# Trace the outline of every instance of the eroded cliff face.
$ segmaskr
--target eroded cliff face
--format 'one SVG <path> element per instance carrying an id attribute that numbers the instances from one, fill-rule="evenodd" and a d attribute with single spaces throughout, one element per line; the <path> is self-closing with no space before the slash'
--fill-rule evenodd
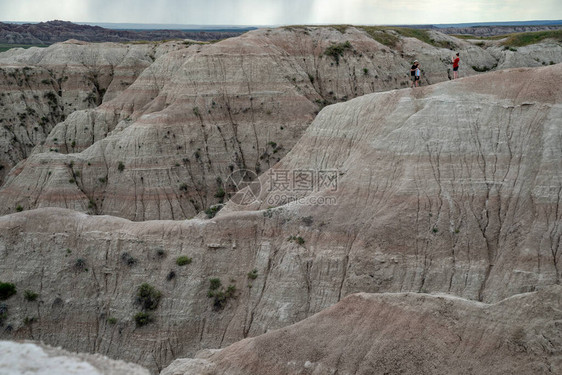
<path id="1" fill-rule="evenodd" d="M 156 57 L 171 50 L 186 47 L 183 43 L 154 44 L 132 45 L 107 43 L 103 44 L 92 44 L 75 41 L 69 41 L 46 48 L 14 49 L 0 54 L 0 123 L 2 127 L 0 131 L 0 184 L 4 183 L 4 177 L 13 166 L 30 155 L 34 147 L 43 144 L 54 126 L 76 111 L 99 106 L 102 102 L 111 100 L 132 84 L 144 69 L 151 65 Z M 74 134 L 69 134 L 62 138 L 52 137 L 50 144 L 41 149 L 47 152 L 57 151 L 62 147 L 73 152 L 81 150 Z"/>
<path id="2" fill-rule="evenodd" d="M 410 62 L 415 58 L 422 62 L 424 85 L 448 80 L 451 51 L 388 31 L 396 41 L 392 48 L 378 42 L 382 34 L 362 28 L 297 27 L 259 30 L 214 44 L 182 46 L 181 50 L 149 55 L 157 59 L 120 93 L 116 88 L 123 80 L 115 82 L 113 95 L 109 91 L 98 108 L 74 112 L 52 130 L 30 156 L 12 170 L 0 192 L 0 213 L 14 212 L 17 208 L 60 207 L 96 214 L 109 214 L 137 221 L 156 219 L 183 219 L 191 217 L 228 197 L 229 187 L 224 188 L 224 182 L 233 170 L 246 169 L 261 173 L 277 163 L 294 145 L 323 106 L 377 91 L 408 87 Z M 446 45 L 461 51 L 463 66 L 461 76 L 476 74 L 472 67 L 492 70 L 496 66 L 540 65 L 546 61 L 562 61 L 562 49 L 559 44 L 517 50 L 518 58 L 512 56 L 515 52 L 493 47 L 485 48 L 433 31 L 429 34 L 436 45 Z"/>
<path id="3" fill-rule="evenodd" d="M 45 208 L 0 217 L 0 270 L 2 278 L 16 284 L 19 293 L 6 301 L 8 312 L 2 338 L 33 338 L 74 350 L 96 352 L 136 362 L 158 371 L 176 358 L 190 356 L 201 349 L 223 347 L 244 338 L 299 322 L 356 292 L 440 292 L 489 303 L 560 282 L 562 148 L 561 95 L 558 87 L 562 64 L 549 67 L 501 71 L 413 90 L 408 89 L 372 94 L 323 109 L 292 150 L 260 179 L 263 187 L 256 200 L 243 206 L 235 204 L 246 191 L 238 193 L 213 220 L 135 222 L 110 216 L 93 216 L 63 209 Z M 145 281 L 163 293 L 157 308 L 151 312 L 155 322 L 144 326 L 135 325 L 137 288 Z M 302 178 L 295 182 L 294 171 L 317 173 L 335 171 L 337 184 L 312 185 L 312 191 L 302 189 Z M 40 293 L 37 301 L 27 301 L 21 293 L 27 289 Z M 175 262 L 183 254 L 193 260 L 182 267 Z M 221 279 L 222 288 L 212 289 L 212 278 Z M 62 163 L 75 155 L 58 155 Z"/>
<path id="4" fill-rule="evenodd" d="M 455 374 L 478 373 L 507 374 L 550 374 L 562 371 L 561 332 L 556 327 L 562 317 L 560 312 L 562 287 L 557 286 L 536 292 L 521 295 L 490 305 L 444 295 L 440 296 L 407 293 L 355 294 L 347 297 L 336 305 L 294 325 L 239 342 L 221 350 L 203 351 L 194 359 L 177 359 L 161 375 L 227 375 L 368 374 L 400 373 L 405 374 Z"/>

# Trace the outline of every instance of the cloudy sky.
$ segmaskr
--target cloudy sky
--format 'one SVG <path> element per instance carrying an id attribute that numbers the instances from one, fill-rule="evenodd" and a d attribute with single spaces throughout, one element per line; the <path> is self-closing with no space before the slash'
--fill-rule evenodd
<path id="1" fill-rule="evenodd" d="M 562 19 L 562 0 L 534 0 L 530 1 L 514 0 L 346 0 L 55 0 L 0 0 L 0 21 L 29 21 L 36 22 L 57 19 L 78 22 L 160 23 L 195 24 L 263 25 L 344 23 L 355 24 L 411 24 L 446 23 Z"/>

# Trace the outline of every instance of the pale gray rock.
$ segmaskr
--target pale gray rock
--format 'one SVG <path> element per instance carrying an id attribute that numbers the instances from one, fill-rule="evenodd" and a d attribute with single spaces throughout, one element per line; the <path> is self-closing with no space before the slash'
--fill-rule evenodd
<path id="1" fill-rule="evenodd" d="M 540 68 L 504 70 L 424 87 L 371 94 L 323 109 L 290 152 L 275 166 L 260 177 L 264 189 L 254 204 L 243 207 L 235 205 L 236 195 L 214 219 L 166 220 L 135 222 L 112 216 L 91 216 L 81 212 L 48 207 L 0 217 L 0 272 L 3 281 L 15 283 L 19 293 L 6 301 L 8 312 L 0 337 L 14 339 L 32 338 L 77 351 L 90 351 L 138 363 L 157 372 L 177 358 L 191 357 L 204 348 L 223 348 L 242 339 L 294 324 L 323 310 L 354 293 L 419 292 L 444 293 L 488 304 L 560 283 L 561 193 L 562 97 L 558 87 L 562 64 Z M 308 192 L 281 191 L 279 186 L 269 189 L 271 172 L 337 170 L 337 184 Z M 135 301 L 136 289 L 146 281 L 163 293 L 152 324 L 137 328 L 133 316 L 140 311 Z M 225 290 L 231 284 L 237 288 L 221 309 L 214 308 L 214 299 L 208 296 L 211 278 L 220 278 Z M 64 180 L 70 158 L 78 166 L 80 154 L 61 155 L 50 178 Z M 27 289 L 40 293 L 37 301 L 27 302 L 21 293 Z M 183 255 L 193 258 L 190 265 L 177 266 L 176 259 Z M 95 145 L 124 142 L 112 135 Z M 213 370 L 207 358 L 192 365 Z M 40 166 L 44 153 L 28 159 Z M 52 197 L 63 201 L 78 191 Z M 291 197 L 306 198 L 299 202 L 288 202 Z M 131 124 L 122 133 L 134 128 Z"/>
<path id="2" fill-rule="evenodd" d="M 0 375 L 51 375 L 55 374 L 74 375 L 148 375 L 149 371 L 137 365 L 107 358 L 98 354 L 73 353 L 57 348 L 29 341 L 20 342 L 0 341 Z"/>
<path id="3" fill-rule="evenodd" d="M 74 112 L 56 126 L 33 151 L 33 155 L 13 168 L 0 192 L 0 213 L 15 212 L 17 208 L 64 207 L 94 214 L 109 214 L 137 221 L 156 219 L 183 219 L 193 217 L 229 197 L 233 186 L 223 186 L 232 170 L 247 169 L 260 174 L 277 163 L 292 148 L 323 106 L 343 101 L 372 92 L 408 87 L 411 61 L 420 59 L 424 73 L 421 81 L 424 86 L 448 80 L 451 75 L 451 57 L 456 50 L 461 52 L 461 78 L 478 73 L 472 69 L 483 70 L 562 61 L 560 44 L 549 43 L 521 49 L 522 54 L 497 47 L 486 48 L 433 31 L 428 34 L 436 46 L 391 31 L 398 43 L 391 47 L 381 44 L 361 27 L 334 28 L 328 27 L 287 27 L 258 30 L 214 44 L 175 45 L 171 42 L 158 47 L 152 45 L 131 47 L 125 51 L 122 45 L 108 44 L 106 50 L 102 45 L 74 44 L 53 46 L 54 56 L 47 51 L 20 52 L 22 61 L 60 63 L 59 50 L 65 51 L 71 57 L 79 56 L 93 67 L 123 65 L 129 68 L 137 61 L 145 68 L 134 82 L 114 79 L 108 87 L 108 94 L 115 93 L 94 109 Z M 343 48 L 341 54 L 328 53 L 333 45 Z M 119 82 L 127 83 L 122 91 L 118 91 Z M 37 176 L 52 176 L 37 180 Z"/>

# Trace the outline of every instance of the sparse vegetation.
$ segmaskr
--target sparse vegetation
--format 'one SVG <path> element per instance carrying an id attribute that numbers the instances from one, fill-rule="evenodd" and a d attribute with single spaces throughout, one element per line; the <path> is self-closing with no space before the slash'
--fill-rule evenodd
<path id="1" fill-rule="evenodd" d="M 17 212 L 21 212 L 23 211 L 23 207 L 21 205 L 17 205 L 16 210 Z"/>
<path id="2" fill-rule="evenodd" d="M 255 267 L 252 271 L 248 272 L 248 274 L 247 275 L 249 279 L 254 280 L 258 277 L 258 271 Z"/>
<path id="3" fill-rule="evenodd" d="M 120 161 L 118 164 L 118 168 L 119 172 L 122 172 L 125 168 L 125 167 L 124 163 Z"/>
<path id="4" fill-rule="evenodd" d="M 117 319 L 114 317 L 109 317 L 107 320 L 108 323 L 112 325 L 113 325 L 117 323 Z"/>
<path id="5" fill-rule="evenodd" d="M 146 312 L 139 312 L 133 316 L 137 327 L 141 327 L 153 322 L 155 320 L 154 319 L 150 313 Z"/>
<path id="6" fill-rule="evenodd" d="M 303 238 L 300 236 L 290 236 L 288 239 L 288 241 L 293 242 L 293 241 L 297 243 L 299 245 L 303 245 L 305 242 L 304 238 Z"/>
<path id="7" fill-rule="evenodd" d="M 7 282 L 0 282 L 0 300 L 6 300 L 16 294 L 17 292 L 15 284 Z"/>
<path id="8" fill-rule="evenodd" d="M 148 283 L 144 283 L 139 286 L 137 291 L 136 298 L 136 302 L 140 305 L 143 310 L 155 310 L 158 306 L 159 302 L 161 298 L 161 292 L 156 289 Z"/>
<path id="9" fill-rule="evenodd" d="M 84 272 L 87 271 L 85 259 L 81 258 L 77 258 L 74 264 L 74 268 L 78 271 L 80 272 Z"/>
<path id="10" fill-rule="evenodd" d="M 216 216 L 216 215 L 220 210 L 224 206 L 221 204 L 217 204 L 219 205 L 214 205 L 205 210 L 206 217 L 210 219 Z"/>
<path id="11" fill-rule="evenodd" d="M 346 50 L 348 50 L 352 49 L 352 44 L 348 41 L 345 42 L 332 45 L 325 49 L 324 54 L 333 58 L 335 59 L 336 65 L 339 65 L 339 61 L 340 57 L 343 57 Z"/>
<path id="12" fill-rule="evenodd" d="M 175 271 L 171 270 L 173 271 L 170 271 L 166 277 L 166 280 L 169 281 L 170 281 L 176 277 L 176 275 Z"/>
<path id="13" fill-rule="evenodd" d="M 127 266 L 132 267 L 137 263 L 137 260 L 127 252 L 123 252 L 121 256 L 121 259 Z"/>
<path id="14" fill-rule="evenodd" d="M 183 266 L 191 264 L 192 260 L 193 259 L 187 256 L 181 256 L 176 259 L 176 264 L 179 266 Z"/>
<path id="15" fill-rule="evenodd" d="M 227 287 L 225 291 L 219 278 L 215 278 L 210 279 L 210 284 L 208 294 L 207 294 L 209 298 L 213 298 L 213 307 L 215 311 L 219 311 L 223 309 L 227 304 L 229 299 L 236 297 L 236 286 L 232 284 Z"/>
<path id="16" fill-rule="evenodd" d="M 502 44 L 507 47 L 520 47 L 538 43 L 546 39 L 553 39 L 562 42 L 562 29 L 557 30 L 541 31 L 529 32 L 510 34 L 506 40 Z"/>
<path id="17" fill-rule="evenodd" d="M 26 301 L 31 302 L 36 301 L 39 295 L 37 293 L 30 290 L 25 290 L 24 293 L 24 297 Z"/>

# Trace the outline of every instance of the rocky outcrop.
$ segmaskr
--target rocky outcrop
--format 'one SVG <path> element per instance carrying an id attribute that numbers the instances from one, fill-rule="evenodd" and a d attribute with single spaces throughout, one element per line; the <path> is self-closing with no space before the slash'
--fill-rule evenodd
<path id="1" fill-rule="evenodd" d="M 485 37 L 517 33 L 530 32 L 543 31 L 558 30 L 562 28 L 562 25 L 530 25 L 508 26 L 503 26 L 498 25 L 494 26 L 483 26 L 461 27 L 455 27 L 439 28 L 438 30 L 443 33 L 449 34 L 472 35 L 479 37 Z"/>
<path id="2" fill-rule="evenodd" d="M 194 359 L 177 359 L 161 375 L 220 375 L 373 374 L 399 373 L 404 374 L 515 374 L 549 374 L 562 372 L 562 336 L 558 326 L 561 318 L 561 287 L 557 286 L 536 292 L 519 295 L 494 304 L 484 304 L 448 296 L 403 293 L 355 294 L 347 297 L 336 305 L 294 325 L 239 342 L 219 351 L 203 351 Z"/>
<path id="3" fill-rule="evenodd" d="M 51 44 L 59 42 L 63 42 L 69 39 L 77 39 L 88 42 L 117 42 L 140 41 L 157 41 L 173 39 L 188 39 L 204 41 L 223 39 L 240 35 L 241 32 L 233 31 L 193 31 L 171 30 L 145 30 L 141 31 L 121 30 L 113 30 L 104 28 L 97 26 L 81 25 L 70 22 L 56 20 L 54 21 L 42 22 L 35 24 L 10 24 L 0 22 L 0 43 L 5 44 L 32 44 L 36 45 Z"/>
<path id="4" fill-rule="evenodd" d="M 11 50 L 0 55 L 0 166 L 0 184 L 4 182 L 4 177 L 13 166 L 30 155 L 33 148 L 43 143 L 56 124 L 64 120 L 75 111 L 95 107 L 118 96 L 159 56 L 169 51 L 188 47 L 182 43 L 130 45 L 118 44 L 92 44 L 76 41 L 68 41 L 43 49 L 36 48 Z M 69 133 L 65 138 L 66 144 L 59 144 L 58 135 L 43 149 L 47 152 L 53 152 L 65 146 L 71 151 L 77 151 L 76 136 Z"/>
<path id="5" fill-rule="evenodd" d="M 434 46 L 412 37 L 406 37 L 392 30 L 370 32 L 368 28 L 290 27 L 259 30 L 214 44 L 190 46 L 181 50 L 162 54 L 124 91 L 104 100 L 97 109 L 75 112 L 53 129 L 43 144 L 36 148 L 33 155 L 13 169 L 0 193 L 0 213 L 40 207 L 64 207 L 97 214 L 109 214 L 135 220 L 190 218 L 227 198 L 233 187 L 223 185 L 233 170 L 247 169 L 259 174 L 276 164 L 297 141 L 322 107 L 368 93 L 409 86 L 409 68 L 414 57 L 422 61 L 424 85 L 448 80 L 451 49 L 436 47 L 443 45 L 460 49 L 463 60 L 462 76 L 476 74 L 472 67 L 481 70 L 529 64 L 534 65 L 562 59 L 562 48 L 557 45 L 530 48 L 524 58 L 512 58 L 513 51 L 485 48 L 433 31 L 428 35 Z M 393 37 L 397 42 L 390 47 L 380 43 L 382 37 Z"/>
<path id="6" fill-rule="evenodd" d="M 16 342 L 0 341 L 0 367 L 3 374 L 49 375 L 54 374 L 99 375 L 149 375 L 148 370 L 144 369 L 139 366 L 121 361 L 117 361 L 98 355 L 92 355 L 80 353 L 70 353 L 59 348 L 55 348 L 32 342 Z"/>
<path id="7" fill-rule="evenodd" d="M 562 64 L 542 68 L 505 70 L 425 87 L 372 94 L 324 108 L 289 153 L 260 178 L 261 188 L 249 202 L 240 199 L 248 190 L 236 194 L 213 220 L 155 221 L 136 222 L 109 216 L 92 216 L 64 209 L 44 208 L 0 217 L 0 281 L 15 283 L 19 293 L 5 301 L 7 314 L 0 337 L 13 339 L 32 338 L 73 350 L 94 352 L 136 362 L 159 371 L 176 358 L 193 356 L 199 349 L 224 347 L 242 339 L 294 324 L 357 292 L 381 293 L 394 292 L 444 293 L 490 304 L 512 296 L 560 283 L 562 151 L 560 147 L 562 110 L 558 79 L 562 74 Z M 145 305 L 138 304 L 138 289 L 144 281 L 162 293 L 155 309 L 147 311 L 155 321 L 145 325 L 135 317 Z M 40 296 L 34 302 L 25 299 L 24 290 L 32 290 Z M 181 255 L 192 259 L 188 265 L 177 261 Z M 58 155 L 62 167 L 67 157 L 74 155 Z M 61 201 L 72 195 L 61 191 Z"/>

